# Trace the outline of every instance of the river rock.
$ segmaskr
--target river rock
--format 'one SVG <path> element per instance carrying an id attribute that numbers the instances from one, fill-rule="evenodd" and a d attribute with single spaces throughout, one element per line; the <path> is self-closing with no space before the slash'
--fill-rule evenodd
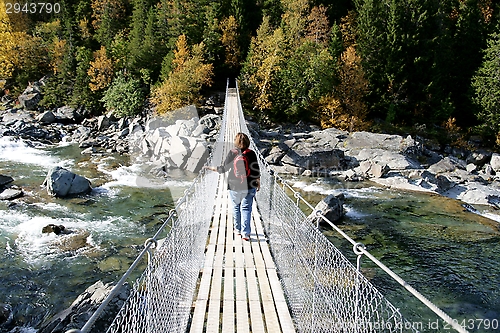
<path id="1" fill-rule="evenodd" d="M 438 174 L 448 172 L 452 172 L 456 170 L 456 169 L 460 169 L 465 170 L 466 166 L 464 161 L 452 156 L 447 156 L 449 157 L 446 157 L 440 161 L 432 165 L 428 168 L 428 171 L 434 174 Z"/>
<path id="2" fill-rule="evenodd" d="M 12 200 L 20 197 L 23 196 L 23 191 L 18 189 L 10 188 L 9 188 L 0 192 L 0 200 Z"/>
<path id="3" fill-rule="evenodd" d="M 222 118 L 218 115 L 214 114 L 208 114 L 199 119 L 198 123 L 208 130 L 208 132 L 209 132 L 220 127 L 221 119 Z"/>
<path id="4" fill-rule="evenodd" d="M 344 143 L 344 147 L 349 150 L 374 149 L 383 149 L 389 151 L 396 152 L 400 152 L 403 150 L 408 150 L 409 142 L 405 142 L 402 136 L 365 132 L 355 132 L 345 138 Z"/>
<path id="5" fill-rule="evenodd" d="M 79 123 L 82 119 L 82 117 L 77 110 L 69 106 L 65 106 L 58 108 L 54 114 L 56 118 L 57 122 L 64 124 L 72 124 Z"/>
<path id="6" fill-rule="evenodd" d="M 8 326 L 11 323 L 13 319 L 13 314 L 12 307 L 10 304 L 0 303 L 0 328 Z"/>
<path id="7" fill-rule="evenodd" d="M 341 219 L 344 214 L 344 210 L 343 206 L 344 200 L 344 196 L 341 192 L 340 194 L 331 194 L 326 197 L 316 205 L 315 210 L 316 211 L 321 211 L 324 216 L 329 220 L 334 223 Z M 315 215 L 315 211 L 308 216 L 308 218 L 314 223 L 321 223 L 324 221 L 322 218 Z"/>
<path id="8" fill-rule="evenodd" d="M 280 147 L 276 146 L 275 146 L 265 155 L 267 155 L 265 159 L 266 162 L 272 165 L 280 165 L 282 159 L 285 155 L 287 153 L 283 151 Z"/>
<path id="9" fill-rule="evenodd" d="M 58 235 L 64 232 L 65 231 L 65 227 L 62 225 L 49 224 L 49 225 L 43 227 L 42 229 L 42 233 L 52 233 L 52 232 Z"/>
<path id="10" fill-rule="evenodd" d="M 107 129 L 110 125 L 110 120 L 107 116 L 103 115 L 102 115 L 97 118 L 97 130 L 99 131 L 103 131 Z"/>
<path id="11" fill-rule="evenodd" d="M 473 152 L 467 157 L 466 162 L 469 164 L 473 164 L 479 167 L 481 167 L 486 164 L 491 157 L 492 153 L 487 151 L 481 150 Z"/>
<path id="12" fill-rule="evenodd" d="M 298 142 L 293 147 L 293 149 L 289 150 L 281 160 L 282 164 L 287 164 L 294 167 L 306 170 L 321 170 L 330 169 L 341 170 L 345 168 L 344 152 L 339 149 L 326 149 L 316 146 L 312 147 L 304 142 Z"/>
<path id="13" fill-rule="evenodd" d="M 4 186 L 14 181 L 14 179 L 12 177 L 8 176 L 0 175 L 0 187 L 3 186 Z"/>
<path id="14" fill-rule="evenodd" d="M 58 166 L 57 166 L 49 170 L 44 183 L 46 185 L 48 194 L 54 196 L 59 197 L 63 197 L 75 195 L 88 193 L 92 190 L 90 181 L 83 177 L 75 174 L 70 171 Z"/>
<path id="15" fill-rule="evenodd" d="M 361 149 L 357 155 L 350 155 L 354 158 L 360 163 L 363 161 L 369 161 L 373 165 L 377 164 L 382 166 L 386 166 L 390 170 L 396 170 L 417 169 L 421 168 L 421 164 L 407 156 L 390 150 L 379 149 L 372 148 L 374 149 Z"/>
<path id="16" fill-rule="evenodd" d="M 189 157 L 186 162 L 185 168 L 190 172 L 195 173 L 199 172 L 205 163 L 209 155 L 209 150 L 208 150 L 206 141 L 202 140 L 192 140 L 190 148 L 191 152 Z"/>
<path id="17" fill-rule="evenodd" d="M 31 113 L 32 112 L 27 111 L 23 109 L 12 109 L 3 113 L 2 121 L 6 126 L 10 127 L 17 123 L 18 124 L 24 124 L 32 122 L 34 119 Z M 15 125 L 19 127 L 21 126 L 19 125 Z"/>
<path id="18" fill-rule="evenodd" d="M 60 232 L 61 237 L 54 239 L 50 246 L 56 248 L 61 251 L 66 252 L 73 252 L 77 251 L 81 252 L 83 248 L 84 249 L 91 249 L 92 245 L 88 243 L 90 232 L 86 230 L 78 230 L 74 232 L 69 231 L 68 229 L 65 229 Z"/>
<path id="19" fill-rule="evenodd" d="M 51 321 L 44 324 L 38 333 L 63 333 L 71 329 L 81 329 L 94 312 L 110 293 L 114 287 L 111 283 L 105 284 L 101 281 L 97 281 L 76 298 L 69 308 L 62 311 L 49 320 Z M 105 308 L 103 312 L 96 322 L 92 329 L 94 332 L 105 332 L 128 297 L 130 290 L 129 285 L 125 284 Z"/>
<path id="20" fill-rule="evenodd" d="M 493 153 L 491 157 L 491 159 L 490 164 L 493 169 L 495 172 L 499 172 L 500 170 L 500 154 L 494 153 Z"/>
<path id="21" fill-rule="evenodd" d="M 36 110 L 37 105 L 41 101 L 42 97 L 39 86 L 38 84 L 30 84 L 18 98 L 20 104 L 24 109 L 29 110 Z"/>
<path id="22" fill-rule="evenodd" d="M 36 118 L 37 121 L 43 124 L 50 124 L 55 122 L 56 120 L 56 118 L 54 114 L 50 111 L 46 111 L 38 116 Z"/>

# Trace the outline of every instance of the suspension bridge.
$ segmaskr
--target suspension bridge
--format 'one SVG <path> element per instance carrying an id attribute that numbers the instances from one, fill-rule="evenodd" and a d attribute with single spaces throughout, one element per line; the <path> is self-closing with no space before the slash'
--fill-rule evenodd
<path id="1" fill-rule="evenodd" d="M 130 296 L 108 329 L 107 333 L 216 332 L 285 332 L 418 332 L 419 328 L 407 321 L 401 312 L 384 297 L 360 271 L 360 257 L 365 256 L 383 270 L 451 327 L 460 332 L 466 332 L 461 326 L 369 253 L 362 244 L 357 243 L 322 215 L 321 211 L 315 211 L 315 216 L 319 216 L 351 244 L 358 258 L 357 264 L 351 263 L 320 231 L 299 208 L 299 204 L 311 206 L 265 163 L 264 159 L 258 154 L 261 171 L 261 189 L 257 194 L 252 216 L 252 231 L 249 242 L 234 234 L 225 175 L 203 170 L 154 236 L 146 241 L 144 249 L 98 309 L 81 329 L 67 332 L 92 332 L 92 326 L 141 260 L 147 255 L 148 267 L 133 284 Z M 221 165 L 237 132 L 250 134 L 244 119 L 237 86 L 226 90 L 224 115 L 218 139 L 208 164 Z M 167 226 L 171 229 L 160 243 L 158 237 Z M 252 140 L 251 148 L 259 153 Z"/>

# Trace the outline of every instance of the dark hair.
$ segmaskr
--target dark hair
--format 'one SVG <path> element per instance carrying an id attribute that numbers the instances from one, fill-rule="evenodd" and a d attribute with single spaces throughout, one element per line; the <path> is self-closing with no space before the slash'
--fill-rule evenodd
<path id="1" fill-rule="evenodd" d="M 240 149 L 243 150 L 247 149 L 250 145 L 250 141 L 248 137 L 245 133 L 241 133 L 241 132 L 237 134 L 234 141 L 235 146 Z"/>

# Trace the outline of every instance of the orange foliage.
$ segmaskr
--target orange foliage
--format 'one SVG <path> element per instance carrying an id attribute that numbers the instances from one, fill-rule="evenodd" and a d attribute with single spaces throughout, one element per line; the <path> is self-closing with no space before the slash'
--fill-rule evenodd
<path id="1" fill-rule="evenodd" d="M 197 102 L 201 97 L 199 93 L 202 87 L 206 85 L 208 86 L 212 84 L 213 68 L 213 64 L 204 64 L 203 53 L 204 44 L 202 43 L 193 46 L 191 50 L 187 44 L 185 35 L 180 35 L 176 43 L 176 49 L 174 53 L 175 58 L 172 62 L 174 66 L 168 77 L 158 88 L 153 91 L 152 101 L 156 106 L 156 112 L 160 114 L 166 114 L 180 108 Z"/>
<path id="2" fill-rule="evenodd" d="M 327 15 L 327 8 L 322 5 L 313 7 L 308 17 L 308 24 L 306 30 L 306 38 L 320 44 L 325 46 L 329 43 L 330 28 Z"/>
<path id="3" fill-rule="evenodd" d="M 339 76 L 340 82 L 332 95 L 324 97 L 320 100 L 320 111 L 321 115 L 320 120 L 323 128 L 334 127 L 349 131 L 358 130 L 364 130 L 368 128 L 370 124 L 366 121 L 368 110 L 364 98 L 368 91 L 368 82 L 364 75 L 360 62 L 360 57 L 357 55 L 354 47 L 350 46 L 341 54 Z"/>
<path id="4" fill-rule="evenodd" d="M 228 66 L 232 68 L 236 68 L 239 66 L 240 56 L 240 49 L 238 43 L 238 26 L 235 18 L 232 15 L 228 18 L 226 18 L 221 22 L 220 27 L 222 31 L 222 36 L 221 41 L 225 49 L 225 62 Z"/>
<path id="5" fill-rule="evenodd" d="M 106 48 L 103 46 L 100 47 L 102 48 L 94 53 L 94 60 L 90 62 L 90 67 L 87 73 L 89 74 L 90 80 L 89 86 L 92 91 L 102 90 L 108 87 L 111 83 L 113 75 L 113 64 L 111 59 L 107 57 L 106 52 Z"/>

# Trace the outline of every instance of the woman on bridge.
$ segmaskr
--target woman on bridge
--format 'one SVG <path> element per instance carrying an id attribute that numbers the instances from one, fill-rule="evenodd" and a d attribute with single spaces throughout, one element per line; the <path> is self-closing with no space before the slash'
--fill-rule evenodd
<path id="1" fill-rule="evenodd" d="M 228 188 L 233 207 L 234 223 L 235 232 L 242 235 L 242 239 L 247 241 L 250 239 L 251 225 L 251 214 L 253 201 L 256 191 L 260 191 L 260 171 L 257 157 L 254 151 L 249 149 L 250 143 L 248 136 L 244 133 L 238 133 L 235 138 L 234 142 L 235 148 L 230 150 L 222 166 L 215 167 L 207 166 L 204 168 L 221 173 L 228 172 Z"/>

